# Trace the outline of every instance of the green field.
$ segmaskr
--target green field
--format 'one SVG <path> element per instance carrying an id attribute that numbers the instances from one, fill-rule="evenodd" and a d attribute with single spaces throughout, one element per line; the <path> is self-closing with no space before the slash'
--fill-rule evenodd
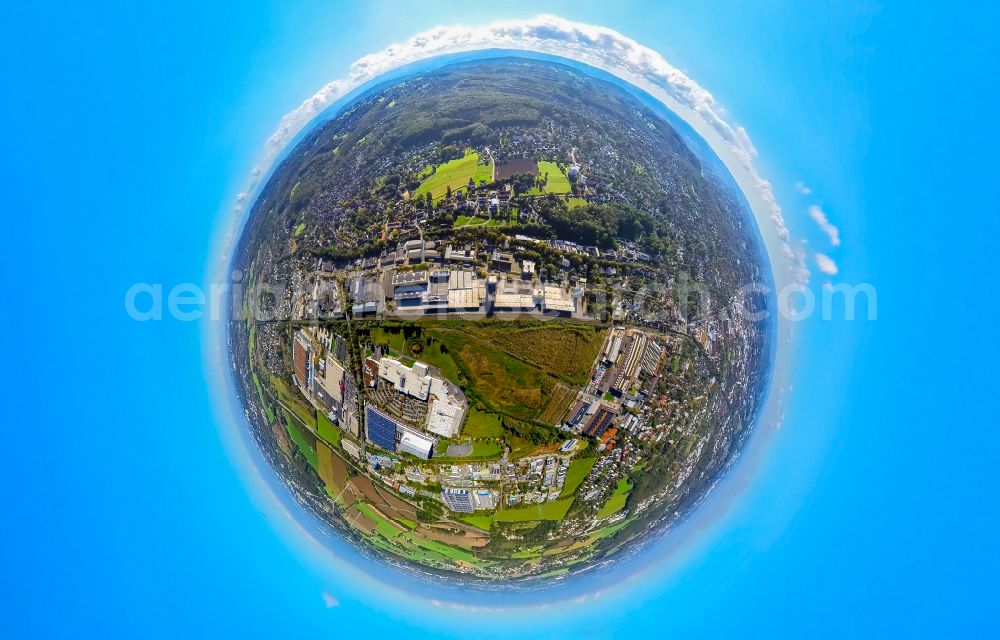
<path id="1" fill-rule="evenodd" d="M 625 507 L 628 496 L 631 490 L 632 486 L 628 479 L 622 479 L 619 482 L 613 494 L 598 512 L 596 518 L 601 519 L 606 518 L 616 513 Z"/>
<path id="2" fill-rule="evenodd" d="M 610 536 L 625 528 L 635 520 L 635 518 L 630 518 L 609 526 L 604 527 L 590 534 L 588 538 L 588 544 Z"/>
<path id="3" fill-rule="evenodd" d="M 437 541 L 419 537 L 412 534 L 404 534 L 410 541 L 419 546 L 438 553 L 453 560 L 458 560 L 474 564 L 481 564 L 480 560 L 470 553 L 462 549 L 445 544 Z"/>
<path id="4" fill-rule="evenodd" d="M 303 233 L 306 228 L 306 227 L 305 223 L 299 223 L 296 227 L 294 231 L 294 237 L 298 237 L 299 236 Z"/>
<path id="5" fill-rule="evenodd" d="M 405 337 L 401 330 L 394 333 L 379 327 L 375 327 L 370 330 L 370 337 L 373 344 L 387 346 L 401 354 L 405 351 Z"/>
<path id="6" fill-rule="evenodd" d="M 481 515 L 477 516 L 473 515 L 474 516 L 466 516 L 459 518 L 462 521 L 489 532 L 493 523 L 493 516 Z"/>
<path id="7" fill-rule="evenodd" d="M 338 428 L 321 412 L 317 412 L 317 432 L 319 436 L 332 445 L 339 445 L 344 433 Z"/>
<path id="8" fill-rule="evenodd" d="M 574 459 L 570 464 L 562 491 L 561 496 L 569 496 L 573 494 L 586 477 L 596 462 L 597 458 Z"/>
<path id="9" fill-rule="evenodd" d="M 310 465 L 314 469 L 318 469 L 318 459 L 316 451 L 311 445 L 305 433 L 296 425 L 294 420 L 291 415 L 285 412 L 285 421 L 287 430 L 291 438 L 295 443 L 306 458 Z"/>
<path id="10" fill-rule="evenodd" d="M 268 417 L 269 422 L 274 422 L 275 418 L 275 414 L 271 404 L 266 400 L 262 386 L 256 371 L 251 370 L 251 377 L 258 394 L 261 403 Z"/>
<path id="11" fill-rule="evenodd" d="M 271 376 L 270 380 L 276 391 L 281 401 L 305 424 L 314 428 L 316 427 L 315 411 L 310 407 L 305 407 L 299 400 L 300 396 L 297 389 L 293 390 L 284 380 L 276 376 Z"/>
<path id="12" fill-rule="evenodd" d="M 473 441 L 472 444 L 473 449 L 471 454 L 466 458 L 488 458 L 499 457 L 502 452 L 502 448 L 499 443 L 488 441 Z"/>
<path id="13" fill-rule="evenodd" d="M 449 161 L 437 166 L 434 171 L 413 193 L 413 197 L 422 197 L 429 191 L 434 199 L 439 199 L 445 196 L 449 186 L 453 190 L 466 188 L 470 179 L 474 179 L 477 185 L 482 180 L 491 180 L 493 168 L 492 163 L 485 165 L 479 165 L 479 154 L 470 151 L 465 157 Z"/>
<path id="14" fill-rule="evenodd" d="M 573 209 L 587 204 L 586 199 L 578 197 L 568 197 L 567 200 L 567 205 L 569 209 Z"/>
<path id="15" fill-rule="evenodd" d="M 492 437 L 500 437 L 503 432 L 501 419 L 497 414 L 479 411 L 474 407 L 470 408 L 463 433 L 468 436 L 473 437 L 487 438 Z"/>
<path id="16" fill-rule="evenodd" d="M 563 383 L 578 387 L 587 382 L 591 365 L 603 342 L 604 329 L 594 325 L 564 321 L 519 320 L 515 321 L 492 321 L 436 320 L 412 324 L 416 329 L 410 341 L 423 347 L 418 354 L 410 350 L 402 331 L 392 332 L 386 327 L 371 329 L 370 335 L 374 343 L 382 344 L 440 369 L 443 375 L 463 388 L 471 404 L 481 403 L 486 412 L 506 414 L 524 420 L 533 420 L 551 399 L 552 392 Z M 466 434 L 475 437 L 497 437 L 497 418 L 490 426 L 472 413 L 469 420 L 471 428 Z"/>
<path id="17" fill-rule="evenodd" d="M 568 194 L 572 192 L 571 186 L 568 178 L 564 172 L 558 167 L 557 163 L 549 161 L 538 161 L 538 173 L 541 177 L 548 173 L 547 181 L 543 189 L 533 188 L 527 192 L 527 195 L 562 194 Z"/>
<path id="18" fill-rule="evenodd" d="M 518 522 L 542 520 L 562 520 L 573 503 L 573 498 L 566 498 L 529 506 L 499 510 L 494 517 L 495 521 L 506 522 Z"/>
<path id="19" fill-rule="evenodd" d="M 368 505 L 360 501 L 356 506 L 361 512 L 376 523 L 376 531 L 385 537 L 391 539 L 398 535 L 402 531 L 390 521 L 381 516 Z"/>
<path id="20" fill-rule="evenodd" d="M 486 219 L 474 216 L 458 215 L 452 228 L 468 226 L 479 226 L 487 223 Z"/>
<path id="21" fill-rule="evenodd" d="M 439 368 L 443 376 L 449 380 L 457 383 L 459 380 L 459 369 L 458 365 L 452 357 L 442 349 L 442 343 L 436 340 L 430 344 L 424 343 L 424 347 L 419 356 L 419 360 L 431 365 Z"/>

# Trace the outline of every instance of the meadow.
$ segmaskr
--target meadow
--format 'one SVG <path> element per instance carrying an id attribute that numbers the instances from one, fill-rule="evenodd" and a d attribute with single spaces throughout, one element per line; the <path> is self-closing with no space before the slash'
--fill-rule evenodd
<path id="1" fill-rule="evenodd" d="M 445 196 L 449 187 L 453 191 L 466 188 L 470 179 L 474 179 L 477 184 L 482 180 L 492 180 L 493 162 L 485 165 L 479 164 L 479 154 L 470 151 L 464 157 L 443 163 L 433 168 L 433 172 L 427 177 L 413 193 L 413 197 L 424 197 L 426 193 L 430 193 L 433 199 L 437 200 Z"/>
<path id="2" fill-rule="evenodd" d="M 525 507 L 502 509 L 495 514 L 494 520 L 500 522 L 519 522 L 545 520 L 562 520 L 565 516 L 573 502 L 573 498 L 565 498 Z"/>

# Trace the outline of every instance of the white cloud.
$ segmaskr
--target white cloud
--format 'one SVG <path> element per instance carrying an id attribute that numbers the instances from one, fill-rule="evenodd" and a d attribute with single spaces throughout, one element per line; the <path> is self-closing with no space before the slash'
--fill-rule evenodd
<path id="1" fill-rule="evenodd" d="M 836 275 L 839 270 L 835 262 L 828 256 L 822 253 L 816 253 L 814 257 L 817 268 L 823 273 L 829 275 Z"/>
<path id="2" fill-rule="evenodd" d="M 809 207 L 809 215 L 815 221 L 819 227 L 828 237 L 831 246 L 836 247 L 841 244 L 840 236 L 838 227 L 831 224 L 825 212 L 818 205 L 814 205 Z"/>
<path id="3" fill-rule="evenodd" d="M 799 193 L 804 195 L 808 195 L 812 193 L 812 189 L 806 185 L 801 181 L 797 181 L 795 184 L 795 188 Z"/>
<path id="4" fill-rule="evenodd" d="M 327 592 L 323 592 L 322 596 L 324 603 L 327 608 L 333 608 L 339 606 L 339 600 L 331 594 Z"/>
<path id="5" fill-rule="evenodd" d="M 692 125 L 720 155 L 746 194 L 759 218 L 770 221 L 778 242 L 786 246 L 777 250 L 786 259 L 784 275 L 775 273 L 777 279 L 801 280 L 808 271 L 788 245 L 789 232 L 769 182 L 758 173 L 752 162 L 757 153 L 745 129 L 728 122 L 722 109 L 711 94 L 653 50 L 609 28 L 572 22 L 555 16 L 543 15 L 531 19 L 502 21 L 480 26 L 438 26 L 416 35 L 405 42 L 391 45 L 381 51 L 364 56 L 354 63 L 346 77 L 329 83 L 281 120 L 277 129 L 269 138 L 263 156 L 252 174 L 249 191 L 253 193 L 281 152 L 318 114 L 351 91 L 389 71 L 414 62 L 446 54 L 489 49 L 523 50 L 569 58 L 606 71 L 648 92 Z"/>

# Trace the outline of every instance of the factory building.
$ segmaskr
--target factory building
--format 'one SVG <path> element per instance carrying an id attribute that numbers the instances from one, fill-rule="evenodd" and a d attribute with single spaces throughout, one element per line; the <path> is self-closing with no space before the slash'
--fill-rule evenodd
<path id="1" fill-rule="evenodd" d="M 315 373 L 315 365 L 313 359 L 313 346 L 311 341 L 302 330 L 298 330 L 295 335 L 293 342 L 293 370 L 295 377 L 295 382 L 306 397 L 311 397 Z"/>
<path id="2" fill-rule="evenodd" d="M 405 425 L 386 413 L 371 405 L 366 405 L 366 433 L 369 441 L 379 447 L 391 452 L 407 453 L 422 459 L 430 459 L 436 440 Z"/>
<path id="3" fill-rule="evenodd" d="M 642 363 L 647 340 L 644 334 L 639 333 L 632 335 L 626 348 L 622 366 L 619 371 L 615 381 L 611 388 L 618 393 L 625 393 L 629 388 L 638 374 L 639 368 Z"/>
<path id="4" fill-rule="evenodd" d="M 421 304 L 428 290 L 428 275 L 426 271 L 418 271 L 396 272 L 392 277 L 393 297 L 398 306 L 412 306 Z"/>
<path id="5" fill-rule="evenodd" d="M 449 509 L 455 512 L 470 513 L 475 510 L 471 489 L 446 487 L 442 489 L 442 497 Z"/>
<path id="6" fill-rule="evenodd" d="M 439 396 L 435 393 L 428 412 L 427 429 L 431 432 L 446 438 L 452 438 L 459 434 L 466 407 L 464 402 L 460 402 L 457 398 L 449 397 L 451 394 Z"/>
<path id="7" fill-rule="evenodd" d="M 397 434 L 398 438 L 397 451 L 409 454 L 422 459 L 430 459 L 436 441 L 432 438 L 397 422 Z"/>
<path id="8" fill-rule="evenodd" d="M 598 438 L 610 427 L 615 415 L 610 409 L 602 405 L 583 431 L 584 434 L 593 437 Z"/>
<path id="9" fill-rule="evenodd" d="M 320 385 L 325 392 L 338 403 L 342 403 L 344 399 L 344 387 L 345 369 L 335 359 L 328 355 L 325 360 L 325 366 L 323 374 L 319 379 Z"/>
<path id="10" fill-rule="evenodd" d="M 575 310 L 575 302 L 572 296 L 560 287 L 552 285 L 545 285 L 543 290 L 544 294 L 544 306 L 543 310 L 549 315 L 570 316 Z"/>
<path id="11" fill-rule="evenodd" d="M 370 405 L 366 405 L 366 418 L 365 423 L 367 440 L 387 451 L 396 452 L 396 445 L 397 421 L 387 414 Z"/>
<path id="12" fill-rule="evenodd" d="M 614 364 L 619 356 L 623 338 L 621 333 L 617 331 L 613 331 L 609 347 L 605 355 L 606 362 L 609 364 Z"/>
<path id="13" fill-rule="evenodd" d="M 401 362 L 393 358 L 385 357 L 380 359 L 378 369 L 379 377 L 393 385 L 397 391 L 424 401 L 428 399 L 432 380 L 426 364 L 417 362 L 411 367 L 407 367 Z"/>
<path id="14" fill-rule="evenodd" d="M 455 512 L 468 513 L 481 509 L 492 509 L 496 507 L 498 500 L 496 492 L 492 490 L 483 488 L 474 489 L 445 487 L 442 491 L 442 497 L 449 509 Z"/>
<path id="15" fill-rule="evenodd" d="M 655 375 L 659 367 L 662 357 L 664 351 L 663 347 L 653 340 L 648 340 L 643 357 L 642 368 L 645 373 L 650 376 Z"/>

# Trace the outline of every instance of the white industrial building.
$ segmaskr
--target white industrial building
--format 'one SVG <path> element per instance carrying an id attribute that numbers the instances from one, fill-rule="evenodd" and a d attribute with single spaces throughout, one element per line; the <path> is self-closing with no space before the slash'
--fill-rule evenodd
<path id="1" fill-rule="evenodd" d="M 325 361 L 325 369 L 320 379 L 320 384 L 326 393 L 330 395 L 336 402 L 342 403 L 344 399 L 344 384 L 345 370 L 334 358 L 328 355 Z"/>
<path id="2" fill-rule="evenodd" d="M 396 390 L 426 402 L 430 393 L 432 378 L 429 374 L 427 364 L 416 362 L 412 367 L 408 367 L 394 358 L 384 357 L 379 360 L 379 377 L 393 385 Z"/>
<path id="3" fill-rule="evenodd" d="M 405 452 L 423 459 L 429 459 L 436 441 L 432 438 L 398 424 L 397 428 L 400 438 L 397 447 L 398 451 Z"/>

